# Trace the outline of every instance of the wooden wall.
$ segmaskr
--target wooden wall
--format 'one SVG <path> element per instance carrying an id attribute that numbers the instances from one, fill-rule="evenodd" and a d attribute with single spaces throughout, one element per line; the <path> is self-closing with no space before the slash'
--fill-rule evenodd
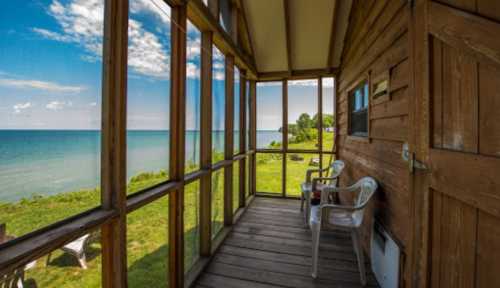
<path id="1" fill-rule="evenodd" d="M 408 33 L 409 9 L 407 1 L 381 0 L 361 0 L 354 3 L 349 30 L 344 49 L 340 74 L 338 78 L 337 95 L 337 117 L 339 131 L 337 141 L 337 150 L 340 158 L 346 162 L 346 169 L 341 178 L 341 185 L 350 185 L 363 176 L 373 176 L 379 183 L 379 188 L 372 208 L 377 220 L 397 239 L 406 255 L 412 233 L 410 217 L 409 175 L 407 165 L 401 158 L 402 144 L 408 141 L 409 75 L 409 37 Z M 369 114 L 370 124 L 369 138 L 361 139 L 348 135 L 348 106 L 347 95 L 350 88 L 368 75 L 372 79 L 389 72 L 390 78 L 390 97 L 386 100 L 382 99 L 370 100 Z M 371 219 L 365 222 L 364 243 L 368 253 Z M 403 263 L 405 283 L 410 275 L 406 263 Z"/>
<path id="2" fill-rule="evenodd" d="M 429 213 L 432 217 L 430 225 L 430 254 L 431 258 L 430 281 L 432 287 L 500 287 L 500 281 L 500 158 L 500 58 L 499 54 L 500 48 L 500 1 L 495 0 L 428 1 L 429 50 L 430 146 L 429 153 L 430 171 L 430 204 Z"/>

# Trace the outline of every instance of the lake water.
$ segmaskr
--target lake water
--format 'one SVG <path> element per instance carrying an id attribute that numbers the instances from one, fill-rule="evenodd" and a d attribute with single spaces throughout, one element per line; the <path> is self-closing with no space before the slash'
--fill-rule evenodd
<path id="1" fill-rule="evenodd" d="M 0 202 L 11 202 L 37 195 L 51 195 L 66 192 L 98 187 L 100 182 L 100 131 L 52 131 L 30 130 L 0 130 Z M 127 131 L 127 174 L 129 178 L 142 172 L 168 170 L 169 150 L 169 131 Z M 199 146 L 200 136 L 198 131 L 187 131 L 186 136 L 186 156 L 187 162 L 196 163 L 199 159 Z M 281 133 L 274 131 L 259 131 L 257 147 L 261 148 L 265 147 L 272 141 L 281 140 Z M 214 131 L 213 136 L 214 150 L 223 151 L 224 145 L 224 133 L 220 131 Z"/>

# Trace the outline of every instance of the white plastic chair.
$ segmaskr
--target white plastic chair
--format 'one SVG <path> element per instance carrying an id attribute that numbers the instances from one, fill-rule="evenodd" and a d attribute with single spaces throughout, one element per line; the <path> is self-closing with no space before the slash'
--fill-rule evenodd
<path id="1" fill-rule="evenodd" d="M 338 178 L 342 172 L 345 166 L 344 162 L 341 160 L 335 160 L 329 167 L 322 169 L 311 169 L 307 170 L 306 174 L 306 178 L 305 182 L 301 184 L 301 211 L 303 212 L 305 224 L 306 226 L 309 222 L 311 196 L 313 189 L 320 189 L 324 186 L 335 187 L 337 186 Z M 329 172 L 327 177 L 316 178 L 312 179 L 312 176 L 314 173 Z M 305 208 L 305 212 L 304 209 L 304 202 L 306 203 Z M 320 182 L 327 182 L 325 183 L 318 183 Z"/>
<path id="2" fill-rule="evenodd" d="M 351 232 L 354 249 L 356 253 L 361 280 L 362 285 L 366 285 L 366 275 L 363 251 L 360 238 L 360 228 L 363 222 L 365 208 L 372 197 L 378 186 L 376 180 L 370 177 L 364 177 L 352 186 L 338 188 L 326 186 L 322 188 L 321 199 L 321 204 L 312 207 L 310 220 L 309 224 L 312 232 L 312 277 L 316 278 L 317 274 L 319 243 L 322 225 L 326 228 L 347 230 Z M 327 201 L 332 193 L 357 193 L 354 199 L 353 205 L 345 205 L 331 204 Z"/>
<path id="3" fill-rule="evenodd" d="M 61 251 L 62 250 L 67 253 L 74 256 L 78 261 L 81 268 L 83 269 L 87 269 L 87 264 L 86 259 L 85 250 L 90 242 L 93 240 L 92 234 L 86 234 L 81 237 L 61 247 Z M 47 259 L 47 265 L 48 265 L 51 259 L 51 253 L 49 253 Z"/>

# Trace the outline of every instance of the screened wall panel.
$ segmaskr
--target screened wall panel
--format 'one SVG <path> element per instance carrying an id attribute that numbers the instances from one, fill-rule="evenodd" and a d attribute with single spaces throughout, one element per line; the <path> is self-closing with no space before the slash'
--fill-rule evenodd
<path id="1" fill-rule="evenodd" d="M 250 172 L 251 166 L 251 161 L 253 156 L 249 156 L 246 158 L 245 173 L 245 181 L 246 179 L 245 187 L 245 191 L 246 199 L 248 199 L 250 195 L 251 191 L 251 181 L 250 176 L 251 176 Z"/>
<path id="2" fill-rule="evenodd" d="M 184 259 L 185 273 L 188 273 L 192 267 L 200 257 L 200 182 L 196 181 L 185 186 L 184 193 Z"/>
<path id="3" fill-rule="evenodd" d="M 212 85 L 212 157 L 213 163 L 220 161 L 224 159 L 224 143 L 225 139 L 224 135 L 225 123 L 225 57 L 217 47 L 213 46 L 212 53 L 213 58 Z"/>
<path id="4" fill-rule="evenodd" d="M 101 287 L 101 269 L 102 265 L 100 237 L 100 231 L 96 230 L 79 238 L 86 243 L 85 260 L 80 260 L 76 257 L 60 249 L 54 250 L 49 254 L 42 257 L 21 267 L 13 273 L 8 274 L 7 277 L 11 279 L 15 279 L 22 276 L 24 271 L 24 279 L 22 283 L 24 287 L 69 287 L 73 288 L 86 287 Z"/>
<path id="5" fill-rule="evenodd" d="M 239 207 L 240 193 L 240 176 L 239 178 L 240 172 L 240 161 L 237 161 L 233 162 L 233 186 L 232 191 L 233 203 L 232 205 L 233 213 L 237 211 Z"/>
<path id="6" fill-rule="evenodd" d="M 250 81 L 247 80 L 245 85 L 246 89 L 245 93 L 246 121 L 246 147 L 247 151 L 250 150 L 250 137 L 251 133 L 250 128 L 250 121 L 251 117 L 250 112 L 250 105 L 251 101 L 250 94 Z"/>
<path id="7" fill-rule="evenodd" d="M 256 133 L 257 149 L 280 149 L 282 146 L 282 121 L 283 117 L 282 104 L 282 82 L 261 82 L 257 84 L 257 103 L 256 111 L 257 129 Z"/>
<path id="8" fill-rule="evenodd" d="M 169 17 L 171 8 L 164 2 L 160 1 L 154 5 L 144 5 L 144 1 L 136 0 L 131 0 L 129 14 L 127 104 L 127 175 L 129 182 L 129 193 L 136 192 L 150 187 L 167 180 L 169 163 L 170 95 L 170 24 Z"/>
<path id="9" fill-rule="evenodd" d="M 127 239 L 128 287 L 168 287 L 168 269 L 169 249 L 168 245 L 169 201 L 169 197 L 166 196 L 127 215 Z"/>
<path id="10" fill-rule="evenodd" d="M 188 20 L 187 41 L 187 52 L 186 75 L 186 113 L 185 152 L 185 172 L 187 173 L 198 170 L 200 166 L 200 141 L 201 109 L 200 105 L 201 97 L 201 84 L 200 80 L 201 60 L 200 54 L 201 48 L 201 32 Z"/>
<path id="11" fill-rule="evenodd" d="M 100 182 L 102 59 L 104 0 L 98 0 L 82 3 L 78 14 L 71 10 L 76 1 L 27 1 L 3 2 L 0 13 L 0 225 L 4 224 L 8 241 L 99 205 L 100 201 Z M 82 34 L 74 27 L 78 23 L 92 26 L 92 30 Z M 57 277 L 57 272 L 49 271 L 47 276 Z M 92 11 L 92 15 L 85 12 Z"/>
<path id="12" fill-rule="evenodd" d="M 288 153 L 286 160 L 286 196 L 299 197 L 301 194 L 301 185 L 305 180 L 307 170 L 312 169 L 320 169 L 320 159 L 319 154 L 315 154 L 305 153 L 301 154 L 297 153 Z M 319 177 L 319 175 L 315 173 L 315 177 Z"/>
<path id="13" fill-rule="evenodd" d="M 318 79 L 306 80 L 288 81 L 288 146 L 289 150 L 297 149 L 318 150 L 318 141 L 319 139 L 318 128 L 320 124 L 318 114 Z"/>
<path id="14" fill-rule="evenodd" d="M 282 179 L 283 158 L 282 154 L 270 153 L 256 153 L 256 191 L 260 192 L 277 194 L 281 195 L 282 191 Z"/>
<path id="15" fill-rule="evenodd" d="M 334 78 L 322 78 L 322 104 L 323 122 L 322 141 L 323 151 L 328 152 L 333 152 L 334 144 L 335 114 L 335 95 Z"/>
<path id="16" fill-rule="evenodd" d="M 212 239 L 215 238 L 223 227 L 224 223 L 224 169 L 220 169 L 215 172 L 213 172 L 212 177 L 212 201 L 211 205 L 212 213 L 211 220 L 212 218 L 212 229 L 211 231 Z"/>
<path id="17" fill-rule="evenodd" d="M 240 71 L 237 66 L 234 66 L 234 120 L 233 124 L 234 130 L 233 136 L 234 148 L 234 154 L 238 154 L 240 149 L 240 93 Z"/>

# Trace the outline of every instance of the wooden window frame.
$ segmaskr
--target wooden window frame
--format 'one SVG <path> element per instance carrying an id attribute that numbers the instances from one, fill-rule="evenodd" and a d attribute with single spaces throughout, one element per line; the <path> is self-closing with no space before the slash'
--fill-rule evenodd
<path id="1" fill-rule="evenodd" d="M 218 0 L 210 0 L 208 8 L 200 1 L 165 0 L 171 9 L 173 21 L 171 39 L 172 48 L 171 91 L 171 124 L 169 180 L 131 195 L 126 196 L 126 165 L 115 165 L 126 162 L 126 125 L 128 22 L 128 0 L 105 0 L 103 47 L 103 85 L 101 175 L 101 206 L 65 219 L 0 245 L 0 276 L 39 258 L 73 240 L 94 230 L 101 229 L 102 253 L 102 287 L 127 287 L 126 238 L 127 229 L 126 218 L 128 214 L 168 195 L 169 199 L 169 256 L 170 268 L 168 272 L 170 287 L 190 286 L 208 263 L 211 256 L 231 229 L 231 224 L 236 222 L 255 197 L 255 132 L 250 130 L 250 149 L 242 146 L 242 152 L 216 164 L 211 163 L 211 141 L 201 141 L 201 169 L 186 175 L 184 169 L 185 130 L 186 48 L 186 27 L 188 18 L 202 33 L 202 46 L 216 44 L 221 52 L 238 65 L 247 78 L 254 79 L 257 75 L 253 62 L 233 40 L 235 32 L 231 35 L 223 29 L 211 12 L 218 9 Z M 232 166 L 234 161 L 251 161 L 250 176 L 251 196 L 240 203 L 241 208 L 214 241 L 203 236 L 210 233 L 210 204 L 210 179 L 213 172 Z M 184 274 L 183 192 L 185 185 L 200 180 L 200 258 L 188 273 Z M 211 102 L 211 57 L 210 53 L 202 53 L 202 103 Z M 202 105 L 202 117 L 201 138 L 211 136 L 211 105 Z M 250 81 L 250 128 L 255 130 L 255 80 Z M 245 145 L 246 125 L 241 134 L 241 144 Z M 233 117 L 226 117 L 229 125 L 233 125 Z M 234 14 L 238 11 L 232 8 L 232 20 L 237 19 Z"/>
<path id="2" fill-rule="evenodd" d="M 255 194 L 259 196 L 284 198 L 289 199 L 298 199 L 298 197 L 288 196 L 286 187 L 287 167 L 287 158 L 288 154 L 315 154 L 319 155 L 321 170 L 323 167 L 323 157 L 331 155 L 335 156 L 337 151 L 324 151 L 322 147 L 323 115 L 323 78 L 332 78 L 336 81 L 335 77 L 331 76 L 320 76 L 316 77 L 303 77 L 297 78 L 295 77 L 289 78 L 295 80 L 318 80 L 318 86 L 317 84 L 318 91 L 317 96 L 318 110 L 320 125 L 318 135 L 318 149 L 288 149 L 288 138 L 287 140 L 288 130 L 288 77 L 281 80 L 266 80 L 255 83 L 253 98 L 254 102 L 252 114 L 255 118 L 257 114 L 256 107 L 256 89 L 257 83 L 264 82 L 282 82 L 282 145 L 281 149 L 255 149 L 253 160 L 252 188 Z M 278 194 L 261 191 L 256 192 L 256 155 L 260 153 L 265 153 L 278 154 L 282 155 L 282 192 Z M 251 134 L 254 138 L 253 141 L 256 141 L 256 124 L 251 128 Z M 336 102 L 336 92 L 334 92 L 333 111 L 336 116 L 335 104 Z M 256 147 L 255 142 L 253 147 Z"/>
<path id="3" fill-rule="evenodd" d="M 371 73 L 367 73 L 355 81 L 347 90 L 347 115 L 348 133 L 347 138 L 348 140 L 364 142 L 371 142 L 370 123 L 371 97 L 371 81 L 370 77 Z M 368 87 L 368 95 L 366 95 L 366 99 L 368 99 L 366 110 L 367 132 L 365 133 L 353 133 L 351 129 L 352 125 L 352 109 L 353 101 L 352 96 L 355 91 L 361 87 L 364 87 L 366 84 Z M 365 97 L 362 98 L 365 99 Z"/>

